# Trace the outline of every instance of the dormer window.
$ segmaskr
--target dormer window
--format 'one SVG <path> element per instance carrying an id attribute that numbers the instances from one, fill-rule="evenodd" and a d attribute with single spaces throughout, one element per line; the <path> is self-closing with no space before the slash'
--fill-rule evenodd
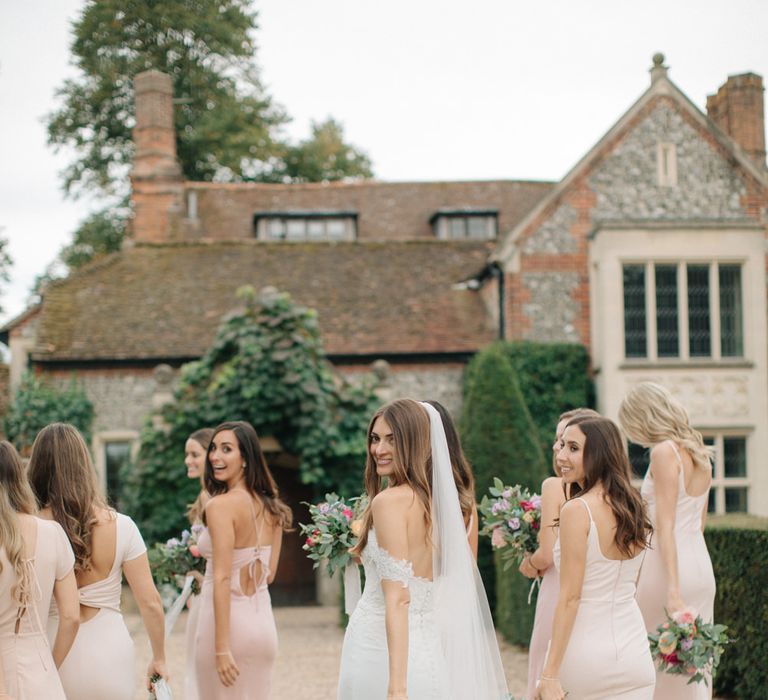
<path id="1" fill-rule="evenodd" d="M 347 241 L 356 239 L 357 212 L 344 211 L 330 211 L 326 212 L 310 211 L 297 211 L 293 212 L 265 212 L 254 215 L 254 228 L 257 239 L 264 241 L 286 241 L 290 242 L 321 241 Z"/>
<path id="2" fill-rule="evenodd" d="M 435 213 L 430 219 L 436 238 L 444 240 L 485 240 L 497 238 L 497 210 L 471 210 L 463 209 L 461 210 L 441 210 Z"/>

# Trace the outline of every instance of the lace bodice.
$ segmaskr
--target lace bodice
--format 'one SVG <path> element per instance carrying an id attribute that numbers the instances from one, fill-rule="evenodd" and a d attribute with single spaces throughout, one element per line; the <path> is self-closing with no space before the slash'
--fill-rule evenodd
<path id="1" fill-rule="evenodd" d="M 365 572 L 366 581 L 362 597 L 359 605 L 368 611 L 374 611 L 384 615 L 385 605 L 381 584 L 382 580 L 396 581 L 409 588 L 410 596 L 409 612 L 411 616 L 431 611 L 433 601 L 432 596 L 433 586 L 432 581 L 414 575 L 411 562 L 395 559 L 385 550 L 379 546 L 376 538 L 375 531 L 371 529 L 368 536 L 368 541 L 361 557 Z"/>

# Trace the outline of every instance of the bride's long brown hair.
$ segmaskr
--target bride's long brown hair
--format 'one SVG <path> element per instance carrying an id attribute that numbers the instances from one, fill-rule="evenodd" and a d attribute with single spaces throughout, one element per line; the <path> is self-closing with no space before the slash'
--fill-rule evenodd
<path id="1" fill-rule="evenodd" d="M 633 557 L 638 549 L 647 548 L 653 530 L 640 494 L 631 482 L 631 468 L 621 433 L 614 422 L 606 418 L 581 415 L 572 419 L 566 427 L 577 426 L 585 436 L 583 451 L 584 484 L 582 490 L 571 491 L 571 498 L 583 495 L 598 485 L 602 485 L 606 499 L 616 519 L 615 544 L 623 556 Z"/>
<path id="2" fill-rule="evenodd" d="M 384 487 L 384 478 L 377 474 L 375 461 L 371 453 L 372 433 L 374 424 L 381 416 L 393 432 L 393 474 L 386 479 L 391 486 L 406 484 L 411 487 L 424 508 L 424 516 L 427 532 L 431 531 L 431 498 L 432 468 L 429 417 L 425 408 L 412 399 L 398 399 L 383 406 L 372 417 L 368 427 L 367 436 L 368 451 L 367 455 L 364 480 L 368 503 L 362 517 L 363 522 L 360 537 L 356 546 L 351 551 L 358 556 L 365 547 L 373 520 L 371 504 L 374 498 Z"/>

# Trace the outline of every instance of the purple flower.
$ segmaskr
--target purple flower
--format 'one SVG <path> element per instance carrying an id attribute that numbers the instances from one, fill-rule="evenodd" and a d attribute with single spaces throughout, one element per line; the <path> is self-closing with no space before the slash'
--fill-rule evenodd
<path id="1" fill-rule="evenodd" d="M 502 497 L 505 499 L 507 499 L 511 497 L 512 496 L 512 492 L 511 489 L 507 489 L 502 492 Z"/>
<path id="2" fill-rule="evenodd" d="M 331 505 L 327 503 L 321 503 L 318 509 L 321 514 L 327 514 L 331 509 Z"/>
<path id="3" fill-rule="evenodd" d="M 520 529 L 520 525 L 521 525 L 519 518 L 514 517 L 516 518 L 513 518 L 509 519 L 507 523 L 511 530 L 516 530 Z"/>
<path id="4" fill-rule="evenodd" d="M 195 523 L 197 524 L 192 525 L 191 530 L 192 535 L 196 540 L 204 528 L 205 527 L 201 524 L 199 523 Z"/>
<path id="5" fill-rule="evenodd" d="M 535 509 L 540 510 L 541 508 L 541 498 L 539 495 L 535 495 L 531 497 L 530 501 L 532 505 L 533 505 Z"/>
<path id="6" fill-rule="evenodd" d="M 686 651 L 690 650 L 693 646 L 693 640 L 689 638 L 685 638 L 681 641 L 680 646 L 680 648 L 685 651 Z"/>
<path id="7" fill-rule="evenodd" d="M 170 550 L 177 547 L 181 544 L 179 540 L 175 537 L 168 540 L 167 541 L 165 546 L 167 547 L 165 548 Z"/>
<path id="8" fill-rule="evenodd" d="M 182 531 L 181 542 L 181 544 L 185 544 L 189 541 L 190 535 L 190 531 L 186 529 Z"/>

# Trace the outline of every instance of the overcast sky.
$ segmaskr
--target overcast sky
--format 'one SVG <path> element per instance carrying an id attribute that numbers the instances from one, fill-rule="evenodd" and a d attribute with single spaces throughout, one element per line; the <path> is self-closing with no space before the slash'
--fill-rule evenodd
<path id="1" fill-rule="evenodd" d="M 754 71 L 768 78 L 768 0 L 385 0 L 262 0 L 255 3 L 259 11 L 258 60 L 269 93 L 294 117 L 286 132 L 300 139 L 308 134 L 310 121 L 333 116 L 344 124 L 348 139 L 371 155 L 376 176 L 382 180 L 491 179 L 560 179 L 648 86 L 651 57 L 658 50 L 666 55 L 671 78 L 700 108 L 729 74 Z M 70 25 L 83 6 L 82 0 L 25 0 L 0 6 L 0 226 L 10 241 L 14 262 L 11 285 L 2 291 L 3 320 L 22 312 L 35 275 L 43 271 L 80 221 L 98 202 L 64 200 L 58 174 L 69 159 L 66 153 L 55 156 L 46 143 L 42 117 L 56 106 L 54 91 L 73 70 L 69 64 Z"/>

